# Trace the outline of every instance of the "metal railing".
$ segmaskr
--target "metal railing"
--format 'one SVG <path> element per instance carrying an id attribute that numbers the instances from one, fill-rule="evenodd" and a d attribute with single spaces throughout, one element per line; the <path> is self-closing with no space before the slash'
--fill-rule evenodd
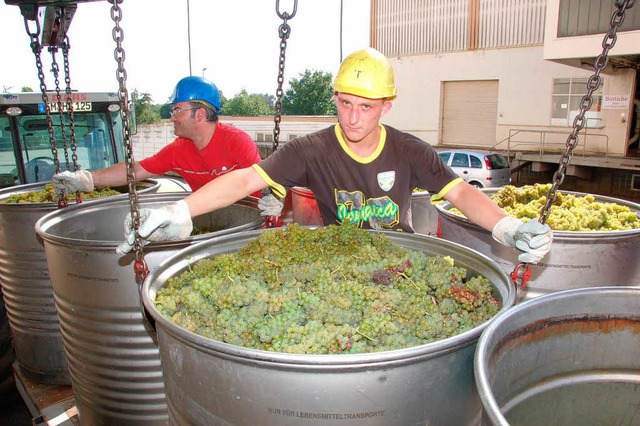
<path id="1" fill-rule="evenodd" d="M 488 149 L 491 151 L 498 150 L 505 151 L 508 158 L 510 159 L 513 151 L 521 151 L 538 152 L 540 156 L 549 153 L 556 153 L 562 150 L 566 147 L 566 141 L 567 131 L 540 129 L 509 129 L 509 135 Z M 605 134 L 590 134 L 586 131 L 581 137 L 576 147 L 580 149 L 575 151 L 584 157 L 590 154 L 602 154 L 601 150 L 588 150 L 589 142 L 595 139 L 602 141 L 604 138 L 605 153 L 604 151 L 605 158 L 608 158 L 609 148 L 609 137 Z M 556 141 L 553 135 L 562 135 Z"/>

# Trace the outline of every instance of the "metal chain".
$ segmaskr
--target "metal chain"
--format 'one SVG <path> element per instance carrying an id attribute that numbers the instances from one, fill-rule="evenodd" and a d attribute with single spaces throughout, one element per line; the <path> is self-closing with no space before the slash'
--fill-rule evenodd
<path id="1" fill-rule="evenodd" d="M 276 14 L 284 21 L 279 27 L 280 47 L 280 51 L 277 82 L 276 99 L 275 105 L 276 111 L 274 118 L 275 125 L 273 133 L 274 138 L 272 150 L 273 151 L 277 150 L 279 142 L 281 116 L 283 91 L 285 60 L 285 55 L 287 44 L 287 39 L 290 37 L 291 29 L 287 21 L 295 16 L 297 9 L 297 0 L 294 0 L 293 11 L 290 15 L 288 12 L 281 13 L 279 7 L 280 0 L 276 0 Z"/>
<path id="2" fill-rule="evenodd" d="M 71 158 L 75 171 L 79 170 L 76 141 L 73 105 L 71 84 L 69 60 L 69 53 L 70 45 L 68 37 L 65 35 L 64 40 L 61 46 L 64 60 L 64 64 L 66 103 L 66 108 L 68 112 L 70 141 L 70 146 L 72 154 Z"/>
<path id="3" fill-rule="evenodd" d="M 122 12 L 119 4 L 124 0 L 107 0 L 112 4 L 111 13 L 111 17 L 115 24 L 112 34 L 117 47 L 114 51 L 114 56 L 118 65 L 116 76 L 119 83 L 119 89 L 118 93 L 121 106 L 120 113 L 123 125 L 123 130 L 127 178 L 129 189 L 129 199 L 131 214 L 133 228 L 135 232 L 135 237 L 133 246 L 135 254 L 135 258 L 134 269 L 137 283 L 142 284 L 149 271 L 144 259 L 142 241 L 138 233 L 140 222 L 140 215 L 138 205 L 138 198 L 136 190 L 136 179 L 134 171 L 134 164 L 129 117 L 130 110 L 128 100 L 128 92 L 126 85 L 127 73 L 124 67 L 125 51 L 122 45 L 124 34 L 120 24 L 122 17 Z"/>
<path id="4" fill-rule="evenodd" d="M 585 113 L 591 108 L 593 101 L 592 94 L 598 89 L 602 80 L 600 74 L 607 64 L 609 51 L 614 45 L 617 38 L 616 34 L 618 29 L 624 21 L 625 11 L 633 6 L 635 0 L 613 0 L 618 10 L 612 14 L 610 28 L 602 41 L 603 51 L 596 59 L 594 66 L 596 71 L 589 79 L 587 83 L 587 92 L 581 101 L 580 110 L 573 123 L 573 130 L 566 142 L 566 151 L 561 155 L 559 169 L 554 173 L 552 186 L 548 192 L 546 201 L 541 212 L 539 222 L 544 224 L 549 216 L 550 210 L 556 199 L 558 188 L 564 180 L 566 169 L 572 157 L 572 152 L 578 143 L 578 134 L 585 124 Z M 518 289 L 524 290 L 530 278 L 530 263 L 520 263 L 513 270 L 510 277 Z"/>
<path id="5" fill-rule="evenodd" d="M 572 153 L 578 142 L 578 134 L 584 127 L 586 122 L 585 113 L 591 108 L 593 101 L 592 95 L 598 88 L 603 80 L 600 74 L 606 66 L 608 62 L 608 52 L 615 44 L 617 37 L 616 33 L 618 29 L 624 21 L 625 11 L 633 6 L 635 0 L 615 0 L 615 4 L 618 10 L 613 13 L 610 21 L 611 25 L 602 42 L 603 50 L 601 54 L 596 58 L 594 66 L 596 71 L 589 79 L 587 83 L 587 92 L 581 101 L 579 114 L 575 118 L 573 124 L 573 130 L 566 142 L 566 151 L 561 155 L 559 169 L 554 173 L 552 186 L 548 192 L 545 204 L 541 212 L 539 222 L 544 224 L 548 218 L 551 207 L 556 201 L 558 188 L 564 181 L 566 170 L 572 158 Z"/>
<path id="6" fill-rule="evenodd" d="M 41 93 L 45 110 L 45 114 L 50 141 L 51 150 L 55 167 L 55 173 L 61 173 L 55 136 L 53 129 L 53 122 L 51 114 L 50 104 L 44 75 L 41 55 L 42 49 L 39 39 L 41 29 L 36 12 L 34 19 L 36 28 L 35 32 L 30 30 L 29 20 L 26 16 L 24 20 L 26 31 L 30 38 L 30 44 L 35 57 Z M 57 202 L 58 208 L 64 208 L 68 206 L 64 193 L 60 192 L 57 196 Z"/>
<path id="7" fill-rule="evenodd" d="M 58 108 L 58 113 L 60 121 L 61 134 L 63 149 L 66 165 L 66 169 L 69 170 L 70 168 L 69 158 L 67 144 L 66 129 L 64 117 L 64 107 L 63 100 L 60 89 L 59 72 L 59 66 L 56 59 L 56 54 L 59 49 L 55 46 L 50 46 L 48 50 L 49 50 L 52 60 L 51 69 L 54 80 L 57 104 Z"/>
<path id="8" fill-rule="evenodd" d="M 50 104 L 43 70 L 43 66 L 41 57 L 42 47 L 39 41 L 40 31 L 40 24 L 36 17 L 35 22 L 36 28 L 34 32 L 30 30 L 29 20 L 25 17 L 24 21 L 26 31 L 30 38 L 30 45 L 35 57 L 41 92 L 45 110 L 45 115 L 47 121 L 51 147 L 56 173 L 60 173 L 60 167 L 58 159 L 55 137 L 53 130 L 53 124 L 51 115 Z"/>

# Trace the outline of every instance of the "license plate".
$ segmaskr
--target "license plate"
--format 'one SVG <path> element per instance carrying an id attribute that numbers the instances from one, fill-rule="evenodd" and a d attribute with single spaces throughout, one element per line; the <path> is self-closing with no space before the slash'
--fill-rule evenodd
<path id="1" fill-rule="evenodd" d="M 74 112 L 83 111 L 92 111 L 92 102 L 88 101 L 72 101 L 72 108 Z M 56 102 L 49 104 L 51 114 L 52 113 L 59 113 L 59 104 Z M 63 112 L 67 112 L 67 106 L 66 101 L 62 103 Z"/>

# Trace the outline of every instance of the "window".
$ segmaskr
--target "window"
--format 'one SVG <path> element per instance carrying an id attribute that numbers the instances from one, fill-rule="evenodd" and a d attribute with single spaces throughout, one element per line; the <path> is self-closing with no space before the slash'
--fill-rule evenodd
<path id="1" fill-rule="evenodd" d="M 469 167 L 469 159 L 467 154 L 461 153 L 455 153 L 452 162 L 451 166 L 454 167 Z"/>
<path id="2" fill-rule="evenodd" d="M 486 157 L 486 158 L 489 162 L 491 169 L 501 169 L 510 168 L 509 164 L 507 160 L 504 156 L 497 154 L 491 154 Z"/>
<path id="3" fill-rule="evenodd" d="M 551 125 L 562 126 L 573 126 L 574 119 L 579 114 L 582 98 L 586 95 L 588 78 L 558 78 L 553 80 Z M 602 83 L 592 96 L 593 100 L 591 108 L 585 114 L 585 127 L 601 127 Z"/>
<path id="4" fill-rule="evenodd" d="M 441 152 L 443 153 L 438 153 L 438 154 L 444 163 L 447 164 L 449 159 L 451 155 L 451 153 L 449 152 Z"/>
<path id="5" fill-rule="evenodd" d="M 478 157 L 471 155 L 470 156 L 471 164 L 471 168 L 477 168 L 481 169 L 482 167 L 482 161 Z"/>

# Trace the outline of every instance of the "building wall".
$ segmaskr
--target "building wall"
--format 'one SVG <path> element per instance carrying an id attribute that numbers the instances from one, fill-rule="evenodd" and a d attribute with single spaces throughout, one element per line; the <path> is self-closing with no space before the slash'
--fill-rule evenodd
<path id="1" fill-rule="evenodd" d="M 398 95 L 391 110 L 384 118 L 385 123 L 414 134 L 436 146 L 441 140 L 440 126 L 441 120 L 442 86 L 445 81 L 499 80 L 498 111 L 496 139 L 497 148 L 506 149 L 506 141 L 512 129 L 546 130 L 560 133 L 551 133 L 546 136 L 557 135 L 556 142 L 562 143 L 572 128 L 568 126 L 551 126 L 551 98 L 554 78 L 587 78 L 594 74 L 592 70 L 575 67 L 544 60 L 542 46 L 455 52 L 443 54 L 430 54 L 390 58 L 394 69 Z M 604 111 L 600 128 L 588 128 L 589 151 L 606 152 L 606 138 L 592 135 L 604 134 L 608 136 L 609 155 L 625 155 L 628 124 L 620 119 L 621 110 Z M 634 86 L 635 71 L 627 69 L 616 69 L 604 75 L 603 94 L 623 94 L 633 99 L 632 90 Z M 460 117 L 459 120 L 472 120 L 474 117 Z M 534 140 L 540 135 L 532 133 L 530 137 Z"/>
<path id="2" fill-rule="evenodd" d="M 607 23 L 614 7 L 606 0 L 422 0 L 372 0 L 371 45 L 385 54 L 394 64 L 399 95 L 392 110 L 385 118 L 388 124 L 416 134 L 432 144 L 442 143 L 442 122 L 450 123 L 450 117 L 443 117 L 443 87 L 445 82 L 491 80 L 499 80 L 499 100 L 495 144 L 504 149 L 505 140 L 514 141 L 514 135 L 520 138 L 517 149 L 526 150 L 564 148 L 573 124 L 572 117 L 561 124 L 556 121 L 552 124 L 553 109 L 552 96 L 554 78 L 589 78 L 594 72 L 594 60 L 601 53 L 604 34 L 589 34 L 607 26 L 592 25 L 594 19 Z M 621 97 L 627 103 L 594 105 L 587 113 L 585 136 L 579 142 L 580 151 L 587 155 L 626 155 L 634 100 L 638 78 L 634 67 L 623 65 L 636 61 L 640 51 L 640 9 L 636 6 L 626 11 L 627 18 L 617 34 L 617 40 L 609 55 L 612 60 L 603 72 L 602 95 Z M 571 33 L 585 26 L 584 35 L 558 36 L 560 26 Z M 474 116 L 459 117 L 472 125 Z M 579 109 L 569 108 L 575 115 Z"/>
<path id="3" fill-rule="evenodd" d="M 138 125 L 137 132 L 132 138 L 134 159 L 140 159 L 149 157 L 174 140 L 173 125 L 170 121 L 149 125 Z M 220 122 L 238 127 L 250 135 L 260 149 L 263 158 L 271 152 L 273 145 L 273 135 L 275 124 L 274 117 L 267 116 L 261 117 L 242 117 L 220 116 Z M 337 122 L 336 117 L 312 116 L 308 117 L 302 116 L 282 116 L 279 126 L 279 143 L 285 143 L 289 140 L 325 128 Z"/>

